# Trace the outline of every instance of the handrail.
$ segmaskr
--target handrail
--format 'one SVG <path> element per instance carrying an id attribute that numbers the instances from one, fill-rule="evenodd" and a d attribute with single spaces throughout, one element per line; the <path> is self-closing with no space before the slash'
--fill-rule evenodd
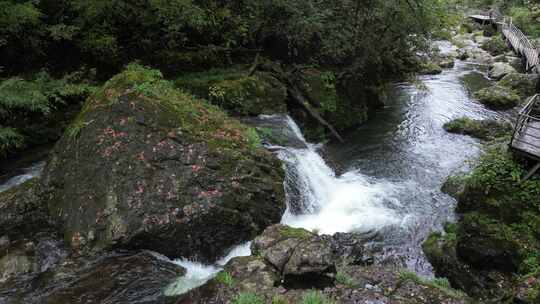
<path id="1" fill-rule="evenodd" d="M 531 116 L 532 111 L 537 104 L 540 99 L 540 94 L 536 94 L 530 98 L 526 104 L 519 112 L 518 118 L 516 122 L 512 136 L 510 142 L 511 148 L 515 142 L 520 142 L 531 146 L 538 147 L 535 144 L 523 141 L 520 137 L 524 134 L 521 133 L 526 133 L 525 127 L 532 127 L 534 130 L 539 128 L 532 126 L 526 126 L 531 120 L 533 121 L 540 122 L 540 117 L 535 117 Z M 531 136 L 531 134 L 527 134 L 528 136 L 536 139 L 540 139 L 535 136 Z"/>

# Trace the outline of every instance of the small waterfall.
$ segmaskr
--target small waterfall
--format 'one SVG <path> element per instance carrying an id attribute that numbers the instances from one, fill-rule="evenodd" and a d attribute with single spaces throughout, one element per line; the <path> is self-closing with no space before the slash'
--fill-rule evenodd
<path id="1" fill-rule="evenodd" d="M 396 213 L 394 206 L 399 205 L 399 200 L 393 196 L 395 188 L 393 184 L 370 179 L 356 171 L 348 172 L 337 178 L 335 173 L 325 162 L 319 154 L 315 145 L 306 142 L 296 123 L 289 116 L 286 123 L 298 138 L 305 143 L 306 149 L 282 147 L 277 154 L 284 163 L 286 168 L 285 187 L 287 197 L 287 210 L 281 222 L 291 226 L 317 231 L 324 234 L 333 234 L 339 232 L 349 232 L 353 231 L 364 232 L 376 230 L 387 226 L 400 224 L 403 217 Z"/>
<path id="2" fill-rule="evenodd" d="M 278 146 L 271 142 L 266 145 L 269 150 L 276 151 L 278 156 L 283 162 L 286 172 L 284 186 L 286 195 L 287 209 L 282 219 L 282 223 L 292 226 L 320 232 L 324 234 L 357 231 L 361 232 L 374 231 L 392 225 L 399 225 L 405 216 L 400 216 L 390 207 L 399 205 L 399 201 L 393 197 L 395 186 L 389 183 L 369 179 L 355 170 L 338 177 L 335 173 L 325 162 L 317 151 L 317 146 L 309 143 L 305 139 L 296 123 L 289 116 L 269 115 L 261 115 L 258 121 L 270 125 L 275 125 L 279 123 L 279 132 L 290 138 L 287 142 L 297 143 L 301 141 L 301 145 L 296 144 L 292 147 Z M 250 255 L 250 242 L 234 248 L 229 254 L 212 265 L 206 265 L 185 259 L 179 259 L 174 262 L 187 269 L 187 274 L 166 288 L 165 295 L 180 295 L 202 285 L 212 278 L 234 257 Z"/>

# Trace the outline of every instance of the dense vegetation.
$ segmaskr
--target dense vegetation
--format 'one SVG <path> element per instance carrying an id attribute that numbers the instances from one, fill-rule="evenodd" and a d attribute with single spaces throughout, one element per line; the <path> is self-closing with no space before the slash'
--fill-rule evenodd
<path id="1" fill-rule="evenodd" d="M 48 120 L 53 110 L 71 102 L 80 105 L 87 94 L 89 80 L 104 81 L 127 64 L 136 61 L 159 68 L 168 76 L 180 77 L 188 71 L 199 72 L 217 68 L 228 68 L 240 63 L 252 63 L 257 54 L 287 63 L 350 67 L 369 84 L 378 84 L 389 78 L 393 78 L 413 69 L 417 63 L 415 53 L 426 48 L 426 40 L 434 28 L 442 28 L 441 19 L 445 11 L 445 2 L 424 0 L 362 1 L 351 0 L 327 1 L 270 0 L 260 1 L 176 0 L 171 1 L 155 0 L 108 0 L 98 1 L 76 0 L 57 0 L 28 1 L 0 0 L 0 115 L 23 117 L 39 115 L 33 120 Z M 28 145 L 28 135 L 10 120 L 3 120 L 0 129 L 0 152 L 5 155 Z M 71 98 L 70 93 L 81 98 Z M 73 73 L 80 77 L 73 79 Z"/>

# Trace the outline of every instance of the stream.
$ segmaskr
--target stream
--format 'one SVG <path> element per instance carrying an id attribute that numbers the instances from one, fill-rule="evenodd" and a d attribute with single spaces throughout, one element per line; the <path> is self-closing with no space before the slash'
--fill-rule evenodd
<path id="1" fill-rule="evenodd" d="M 328 145 L 324 147 L 329 157 L 337 162 L 343 173 L 338 175 L 335 170 L 326 163 L 320 153 L 321 145 L 307 142 L 295 122 L 289 116 L 260 116 L 258 120 L 268 123 L 280 122 L 284 133 L 297 143 L 291 146 L 268 146 L 283 162 L 286 172 L 285 189 L 288 208 L 282 219 L 282 223 L 295 227 L 301 227 L 323 234 L 333 234 L 337 232 L 351 232 L 368 233 L 374 236 L 373 245 L 381 250 L 377 262 L 398 264 L 427 277 L 433 276 L 431 267 L 422 253 L 421 244 L 432 230 L 441 230 L 445 222 L 454 221 L 455 200 L 440 191 L 441 186 L 450 174 L 469 171 L 470 161 L 478 157 L 481 148 L 480 142 L 469 137 L 451 134 L 444 131 L 443 124 L 455 118 L 465 116 L 477 119 L 490 118 L 509 119 L 506 114 L 489 110 L 472 99 L 472 92 L 487 86 L 489 82 L 485 75 L 485 67 L 469 62 L 456 61 L 455 67 L 435 76 L 420 76 L 415 83 L 396 83 L 389 89 L 387 106 L 371 114 L 370 120 L 348 136 L 345 143 Z M 175 260 L 177 264 L 187 268 L 187 274 L 166 288 L 166 295 L 178 295 L 200 286 L 216 275 L 229 260 L 237 256 L 250 255 L 249 242 L 232 249 L 229 254 L 212 265 L 206 265 L 185 259 Z M 0 192 L 40 173 L 42 163 L 32 166 L 24 176 L 15 177 L 0 186 Z M 441 44 L 442 51 L 451 51 L 451 46 Z"/>

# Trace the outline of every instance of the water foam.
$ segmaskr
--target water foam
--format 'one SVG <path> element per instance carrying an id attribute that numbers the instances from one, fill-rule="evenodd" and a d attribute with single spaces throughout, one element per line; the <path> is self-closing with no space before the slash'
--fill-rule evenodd
<path id="1" fill-rule="evenodd" d="M 306 142 L 298 127 L 294 121 L 288 117 L 288 125 L 300 139 L 306 143 L 307 149 L 293 149 L 285 147 L 277 154 L 281 160 L 285 162 L 287 167 L 285 185 L 287 191 L 288 208 L 282 219 L 282 223 L 295 227 L 318 231 L 324 234 L 333 234 L 339 232 L 350 232 L 354 231 L 363 232 L 375 230 L 387 226 L 400 224 L 403 217 L 399 215 L 390 207 L 399 203 L 398 199 L 393 196 L 395 186 L 390 183 L 372 180 L 356 171 L 350 171 L 338 177 L 317 151 L 317 147 Z M 293 212 L 292 205 L 301 205 L 301 212 Z M 295 196 L 291 195 L 292 191 L 301 194 Z"/>
<path id="2" fill-rule="evenodd" d="M 228 254 L 217 261 L 216 264 L 210 265 L 182 258 L 172 261 L 176 264 L 185 268 L 186 270 L 186 274 L 168 286 L 164 291 L 165 295 L 170 296 L 185 294 L 186 292 L 203 285 L 218 274 L 230 260 L 236 257 L 252 255 L 250 248 L 251 242 L 248 242 L 241 245 L 234 247 Z"/>

